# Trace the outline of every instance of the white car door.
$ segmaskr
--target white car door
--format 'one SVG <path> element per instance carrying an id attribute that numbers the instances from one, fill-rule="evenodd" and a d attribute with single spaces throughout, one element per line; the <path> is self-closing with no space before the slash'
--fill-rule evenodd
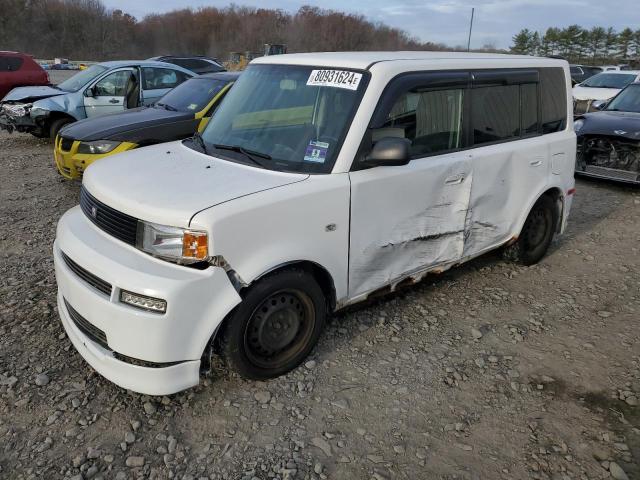
<path id="1" fill-rule="evenodd" d="M 470 153 L 464 151 L 463 116 L 468 75 L 465 71 L 453 74 L 437 73 L 423 73 L 407 75 L 393 81 L 387 88 L 371 122 L 371 142 L 391 135 L 411 139 L 411 161 L 405 166 L 379 167 L 358 170 L 357 159 L 350 173 L 351 189 L 351 214 L 349 280 L 349 295 L 352 299 L 410 275 L 440 265 L 455 263 L 463 254 L 465 222 L 472 182 Z"/>
<path id="2" fill-rule="evenodd" d="M 127 89 L 129 82 L 135 81 L 134 69 L 130 68 L 116 70 L 109 73 L 103 77 L 85 91 L 84 102 L 87 117 L 94 117 L 125 110 Z"/>

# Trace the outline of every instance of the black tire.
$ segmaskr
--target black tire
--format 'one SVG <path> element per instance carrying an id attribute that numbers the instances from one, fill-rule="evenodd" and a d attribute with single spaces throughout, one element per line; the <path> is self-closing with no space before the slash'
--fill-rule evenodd
<path id="1" fill-rule="evenodd" d="M 52 140 L 56 140 L 55 139 L 61 129 L 66 125 L 73 122 L 75 120 L 68 118 L 59 118 L 51 122 L 49 128 L 49 136 Z"/>
<path id="2" fill-rule="evenodd" d="M 260 280 L 247 291 L 241 304 L 237 306 L 228 319 L 222 335 L 221 352 L 229 366 L 241 376 L 249 379 L 264 380 L 282 375 L 295 368 L 306 358 L 317 342 L 324 325 L 327 314 L 327 302 L 322 290 L 312 275 L 301 269 L 286 269 L 268 276 Z"/>
<path id="3" fill-rule="evenodd" d="M 516 242 L 504 249 L 504 257 L 508 260 L 517 262 L 527 266 L 539 262 L 547 252 L 552 240 L 557 223 L 557 210 L 553 199 L 547 195 L 543 195 L 536 203 L 529 213 L 522 230 Z"/>
<path id="4" fill-rule="evenodd" d="M 47 136 L 42 130 L 42 129 L 37 128 L 39 129 L 31 130 L 29 133 L 35 137 L 38 138 L 46 138 Z"/>

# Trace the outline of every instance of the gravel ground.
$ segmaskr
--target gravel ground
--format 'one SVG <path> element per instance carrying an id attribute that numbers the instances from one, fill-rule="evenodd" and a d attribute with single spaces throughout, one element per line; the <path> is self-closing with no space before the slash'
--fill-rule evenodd
<path id="1" fill-rule="evenodd" d="M 149 397 L 122 390 L 94 373 L 69 343 L 58 320 L 51 250 L 58 217 L 77 202 L 79 185 L 62 180 L 53 169 L 50 143 L 25 135 L 0 135 L 0 163 L 3 172 L 0 195 L 0 478 L 31 478 L 326 479 L 640 479 L 640 255 L 640 190 L 607 183 L 579 181 L 568 233 L 554 243 L 551 254 L 538 265 L 526 268 L 504 262 L 494 253 L 404 291 L 335 316 L 306 364 L 284 377 L 268 382 L 249 382 L 218 369 L 198 387 L 170 397 Z"/>

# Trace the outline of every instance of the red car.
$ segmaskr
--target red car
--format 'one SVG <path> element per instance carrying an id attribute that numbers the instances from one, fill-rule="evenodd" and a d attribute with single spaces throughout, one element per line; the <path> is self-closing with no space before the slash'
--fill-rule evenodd
<path id="1" fill-rule="evenodd" d="M 30 55 L 8 51 L 0 51 L 0 100 L 15 87 L 26 86 L 37 86 L 46 85 L 50 84 L 47 72 L 37 63 L 33 59 Z"/>

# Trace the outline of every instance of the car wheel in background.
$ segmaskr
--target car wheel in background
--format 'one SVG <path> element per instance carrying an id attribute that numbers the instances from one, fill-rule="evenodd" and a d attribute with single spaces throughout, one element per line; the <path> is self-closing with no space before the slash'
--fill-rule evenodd
<path id="1" fill-rule="evenodd" d="M 74 120 L 70 118 L 59 118 L 51 122 L 49 128 L 49 136 L 52 140 L 55 139 L 60 130 L 66 125 L 73 122 Z"/>

